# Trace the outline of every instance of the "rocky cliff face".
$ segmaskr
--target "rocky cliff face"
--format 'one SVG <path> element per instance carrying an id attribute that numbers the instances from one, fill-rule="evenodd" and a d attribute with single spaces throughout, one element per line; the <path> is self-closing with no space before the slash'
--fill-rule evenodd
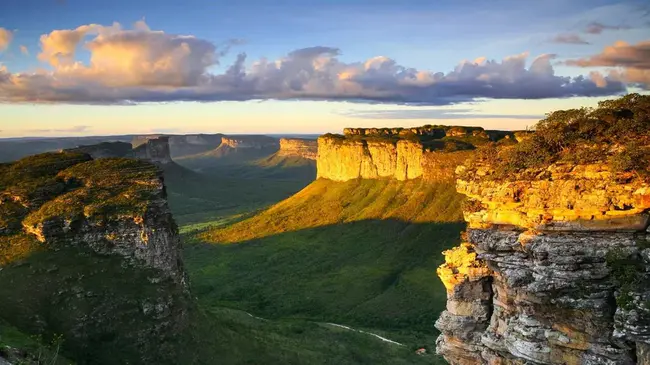
<path id="1" fill-rule="evenodd" d="M 91 160 L 88 155 L 67 152 L 34 156 L 0 167 L 0 299 L 0 317 L 24 332 L 43 336 L 62 335 L 65 340 L 63 351 L 78 363 L 169 363 L 174 350 L 174 337 L 186 326 L 189 301 L 188 285 L 182 262 L 180 239 L 166 199 L 161 169 L 149 162 L 120 158 Z"/>
<path id="2" fill-rule="evenodd" d="M 469 151 L 447 152 L 426 150 L 423 143 L 412 140 L 402 139 L 394 141 L 369 139 L 363 140 L 325 135 L 318 138 L 318 150 L 317 167 L 318 177 L 338 181 L 346 181 L 359 178 L 368 179 L 390 178 L 388 179 L 407 180 L 421 178 L 432 181 L 453 179 L 455 167 L 468 156 Z"/>
<path id="3" fill-rule="evenodd" d="M 135 158 L 148 161 L 159 164 L 167 164 L 172 163 L 171 153 L 170 152 L 169 137 L 159 137 L 157 138 L 148 140 L 144 143 L 133 149 L 132 154 Z"/>
<path id="4" fill-rule="evenodd" d="M 311 160 L 316 160 L 318 152 L 318 142 L 315 140 L 303 139 L 299 139 L 281 138 L 279 142 L 280 144 L 280 148 L 277 155 L 281 156 L 300 157 Z"/>
<path id="5" fill-rule="evenodd" d="M 650 247 L 648 233 L 650 201 L 650 186 L 643 180 L 629 176 L 622 180 L 603 165 L 554 165 L 502 180 L 492 179 L 490 168 L 479 168 L 468 174 L 460 167 L 457 190 L 467 196 L 464 213 L 468 225 L 463 244 L 444 253 L 446 262 L 437 271 L 447 290 L 447 308 L 435 325 L 442 332 L 436 350 L 453 364 L 650 364 Z M 516 176 L 535 176 L 521 179 Z"/>

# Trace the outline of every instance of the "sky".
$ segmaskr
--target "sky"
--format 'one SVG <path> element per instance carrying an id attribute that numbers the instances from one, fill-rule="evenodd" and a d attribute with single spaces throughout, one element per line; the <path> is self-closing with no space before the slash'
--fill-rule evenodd
<path id="1" fill-rule="evenodd" d="M 1 0 L 0 5 L 0 137 L 103 135 L 157 133 L 308 133 L 340 132 L 344 127 L 416 126 L 426 124 L 477 125 L 492 129 L 521 129 L 530 127 L 552 110 L 589 106 L 631 92 L 647 93 L 650 88 L 650 8 L 643 1 L 577 0 L 517 1 L 423 0 L 284 0 L 218 1 L 196 0 L 117 0 L 109 1 L 67 0 Z"/>

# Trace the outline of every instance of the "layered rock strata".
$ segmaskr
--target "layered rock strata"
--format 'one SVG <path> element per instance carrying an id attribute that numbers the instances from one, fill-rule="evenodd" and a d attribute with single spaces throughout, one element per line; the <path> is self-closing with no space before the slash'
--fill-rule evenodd
<path id="1" fill-rule="evenodd" d="M 299 157 L 311 160 L 316 160 L 318 152 L 318 142 L 315 140 L 306 139 L 288 138 L 281 138 L 279 142 L 280 148 L 278 152 L 278 156 Z"/>
<path id="2" fill-rule="evenodd" d="M 437 271 L 447 290 L 447 307 L 435 325 L 441 331 L 436 350 L 453 364 L 650 364 L 650 247 L 647 229 L 650 205 L 650 185 L 635 176 L 613 176 L 606 167 L 599 165 L 552 165 L 534 173 L 532 179 L 514 177 L 506 181 L 490 179 L 490 169 L 480 168 L 471 176 L 465 176 L 463 166 L 458 169 L 457 191 L 467 196 L 464 213 L 468 228 L 461 247 L 445 252 L 446 262 Z"/>
<path id="3" fill-rule="evenodd" d="M 338 181 L 346 181 L 359 178 L 368 179 L 379 179 L 383 178 L 396 179 L 401 181 L 420 178 L 430 181 L 449 180 L 453 179 L 456 166 L 469 156 L 470 151 L 461 151 L 450 153 L 438 151 L 427 151 L 420 142 L 404 139 L 396 141 L 366 140 L 360 140 L 322 136 L 318 140 L 318 150 L 317 167 L 318 177 Z"/>

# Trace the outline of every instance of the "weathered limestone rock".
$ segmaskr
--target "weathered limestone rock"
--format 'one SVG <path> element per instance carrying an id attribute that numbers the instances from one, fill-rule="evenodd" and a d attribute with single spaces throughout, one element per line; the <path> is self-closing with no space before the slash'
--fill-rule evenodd
<path id="1" fill-rule="evenodd" d="M 468 224 L 466 240 L 459 248 L 445 252 L 447 262 L 437 271 L 448 290 L 448 307 L 435 325 L 441 330 L 437 351 L 452 364 L 649 364 L 650 338 L 650 248 L 647 233 L 650 204 L 650 186 L 639 179 L 621 180 L 611 174 L 605 166 L 593 165 L 576 166 L 552 165 L 542 171 L 535 171 L 532 178 L 514 178 L 509 181 L 490 180 L 490 170 L 479 168 L 472 177 L 458 169 L 457 190 L 469 197 L 463 213 Z"/>
<path id="2" fill-rule="evenodd" d="M 302 157 L 311 160 L 316 160 L 318 152 L 318 144 L 316 140 L 303 139 L 291 138 L 281 138 L 279 142 L 280 144 L 280 148 L 278 152 L 278 156 Z"/>

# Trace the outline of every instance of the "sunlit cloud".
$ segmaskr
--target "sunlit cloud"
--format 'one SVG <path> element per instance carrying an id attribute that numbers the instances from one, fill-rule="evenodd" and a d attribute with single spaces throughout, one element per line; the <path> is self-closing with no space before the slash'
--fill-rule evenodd
<path id="1" fill-rule="evenodd" d="M 626 90 L 624 83 L 608 75 L 592 74 L 588 76 L 568 77 L 556 75 L 551 62 L 556 56 L 550 53 L 530 59 L 528 52 L 507 57 L 500 61 L 480 57 L 472 61 L 462 61 L 452 70 L 434 72 L 401 65 L 388 56 L 379 56 L 356 62 L 344 62 L 338 59 L 342 51 L 335 47 L 317 46 L 294 50 L 278 60 L 258 59 L 246 67 L 248 57 L 243 53 L 220 75 L 209 71 L 237 40 L 216 47 L 212 42 L 189 35 L 177 35 L 153 30 L 143 21 L 139 21 L 130 30 L 117 23 L 107 26 L 92 24 L 66 30 L 56 30 L 40 37 L 41 50 L 37 57 L 52 69 L 26 73 L 12 73 L 6 69 L 0 70 L 0 101 L 8 103 L 31 102 L 85 104 L 128 104 L 148 102 L 295 99 L 431 105 L 444 105 L 470 101 L 476 98 L 515 99 L 534 99 L 579 96 L 598 96 L 618 94 Z M 81 46 L 90 53 L 89 63 L 79 62 L 75 56 Z"/>
<path id="2" fill-rule="evenodd" d="M 13 38 L 13 32 L 4 28 L 0 28 L 0 52 L 6 50 L 10 44 Z"/>
<path id="3" fill-rule="evenodd" d="M 28 47 L 24 45 L 20 45 L 19 50 L 20 48 L 20 52 L 24 55 L 28 55 L 30 54 L 29 51 Z"/>
<path id="4" fill-rule="evenodd" d="M 650 41 L 644 41 L 633 45 L 623 41 L 617 41 L 613 45 L 605 47 L 602 52 L 594 56 L 566 61 L 567 65 L 582 67 L 612 67 L 609 73 L 610 78 L 622 80 L 631 84 L 636 84 L 646 89 L 650 88 Z"/>

